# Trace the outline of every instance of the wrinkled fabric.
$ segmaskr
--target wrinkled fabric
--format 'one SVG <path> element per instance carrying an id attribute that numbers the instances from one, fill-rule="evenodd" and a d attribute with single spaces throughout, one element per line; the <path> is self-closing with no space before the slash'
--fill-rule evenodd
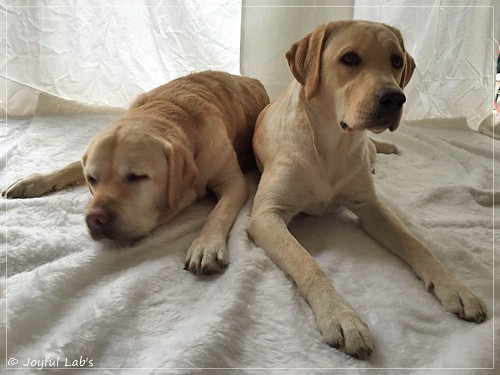
<path id="1" fill-rule="evenodd" d="M 396 211 L 412 232 L 429 245 L 450 271 L 484 300 L 491 316 L 483 325 L 465 322 L 446 312 L 406 265 L 363 233 L 356 218 L 344 211 L 325 217 L 297 216 L 290 225 L 291 231 L 318 262 L 340 294 L 350 303 L 369 326 L 374 337 L 375 351 L 368 361 L 360 361 L 349 357 L 323 343 L 311 309 L 288 278 L 247 236 L 246 227 L 258 178 L 255 172 L 246 175 L 253 193 L 233 225 L 228 241 L 230 265 L 223 275 L 197 276 L 183 270 L 185 254 L 190 243 L 198 234 L 214 203 L 208 200 L 199 201 L 137 246 L 120 250 L 104 246 L 91 240 L 85 228 L 83 210 L 90 197 L 87 187 L 74 188 L 39 198 L 22 200 L 0 200 L 0 241 L 7 244 L 7 257 L 0 256 L 1 291 L 8 291 L 0 300 L 0 331 L 7 333 L 7 358 L 20 361 L 14 368 L 26 369 L 25 363 L 43 363 L 47 367 L 62 367 L 83 360 L 83 366 L 95 368 L 141 368 L 133 373 L 146 374 L 155 373 L 154 368 L 181 368 L 180 373 L 194 373 L 190 368 L 351 368 L 349 374 L 364 374 L 362 368 L 410 368 L 403 373 L 413 373 L 413 368 L 491 368 L 493 364 L 493 267 L 493 225 L 493 201 L 499 202 L 499 186 L 492 187 L 493 168 L 500 168 L 498 146 L 493 160 L 492 140 L 469 129 L 463 119 L 451 119 L 446 122 L 434 120 L 412 125 L 401 125 L 397 132 L 380 135 L 398 146 L 400 155 L 377 155 L 375 180 L 379 195 Z M 50 171 L 80 157 L 87 142 L 105 123 L 117 116 L 112 114 L 41 115 L 31 119 L 9 119 L 8 162 L 1 158 L 0 181 L 11 182 L 30 173 Z M 310 374 L 314 370 L 266 370 L 266 373 Z M 466 374 L 489 373 L 467 369 Z M 5 353 L 5 343 L 0 341 L 0 352 Z M 0 356 L 0 366 L 4 366 L 5 356 Z M 260 373 L 240 370 L 235 373 Z"/>
<path id="2" fill-rule="evenodd" d="M 132 2 L 108 1 L 39 1 L 36 6 L 27 7 L 23 1 L 9 1 L 5 16 L 1 14 L 2 22 L 6 22 L 6 39 L 2 38 L 1 50 L 7 53 L 0 56 L 0 73 L 6 71 L 6 79 L 2 78 L 1 87 L 6 88 L 8 111 L 11 115 L 28 115 L 33 113 L 40 92 L 83 103 L 108 107 L 127 107 L 137 95 L 180 76 L 203 70 L 220 70 L 239 75 L 241 12 L 241 0 L 227 0 L 215 2 L 204 0 L 174 1 L 141 0 Z"/>

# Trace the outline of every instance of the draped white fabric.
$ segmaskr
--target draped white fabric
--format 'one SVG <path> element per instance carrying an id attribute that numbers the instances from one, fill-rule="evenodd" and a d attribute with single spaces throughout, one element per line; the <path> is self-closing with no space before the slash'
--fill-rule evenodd
<path id="1" fill-rule="evenodd" d="M 2 77 L 0 90 L 7 93 L 9 114 L 15 115 L 30 114 L 35 108 L 39 92 L 44 92 L 63 98 L 89 104 L 110 107 L 125 107 L 139 94 L 179 76 L 206 69 L 221 70 L 239 74 L 241 14 L 241 0 L 223 0 L 215 2 L 206 0 L 174 0 L 162 1 L 154 0 L 124 1 L 103 0 L 89 1 L 66 0 L 62 1 L 37 1 L 28 7 L 24 1 L 9 1 L 5 17 L 0 17 L 6 24 L 6 39 L 2 38 L 4 54 L 0 57 L 0 71 L 6 72 L 7 80 Z"/>
<path id="2" fill-rule="evenodd" d="M 490 114 L 493 106 L 499 27 L 498 16 L 495 26 L 494 9 L 495 0 L 477 0 L 473 1 L 427 0 L 416 3 L 411 0 L 376 1 L 370 0 L 355 0 L 354 18 L 373 20 L 390 24 L 400 28 L 406 41 L 407 48 L 416 61 L 417 69 L 406 91 L 408 100 L 405 106 L 405 115 L 407 119 L 416 119 L 437 117 L 441 118 L 465 116 L 471 128 L 477 128 L 480 122 Z"/>
<path id="3" fill-rule="evenodd" d="M 291 224 L 292 233 L 308 249 L 340 294 L 352 305 L 368 325 L 375 339 L 375 354 L 367 361 L 357 361 L 323 343 L 312 310 L 285 274 L 247 237 L 246 228 L 253 198 L 249 200 L 235 222 L 228 241 L 230 265 L 223 275 L 197 276 L 183 270 L 186 251 L 214 205 L 210 200 L 199 201 L 142 243 L 127 249 L 111 250 L 90 239 L 85 228 L 83 210 L 91 194 L 84 186 L 35 199 L 19 200 L 0 199 L 0 210 L 9 214 L 0 216 L 0 242 L 8 241 L 8 257 L 0 256 L 0 290 L 7 293 L 0 301 L 0 330 L 8 339 L 0 341 L 0 368 L 5 368 L 6 354 L 11 373 L 38 374 L 34 367 L 61 367 L 62 374 L 71 374 L 64 366 L 82 357 L 91 369 L 80 374 L 192 374 L 361 375 L 384 374 L 481 375 L 494 373 L 480 368 L 500 367 L 500 356 L 493 354 L 493 334 L 500 343 L 500 330 L 493 328 L 493 305 L 497 322 L 500 317 L 500 302 L 493 299 L 492 209 L 500 194 L 491 190 L 491 178 L 494 168 L 500 168 L 500 152 L 496 151 L 496 164 L 491 163 L 491 140 L 467 127 L 464 121 L 431 121 L 402 126 L 395 132 L 382 134 L 385 140 L 397 143 L 401 155 L 378 155 L 374 178 L 381 197 L 396 211 L 414 234 L 428 244 L 447 268 L 486 302 L 491 316 L 483 325 L 461 321 L 442 307 L 408 267 L 363 232 L 354 216 L 344 212 L 323 217 L 299 216 Z M 15 132 L 16 125 L 26 130 L 23 137 L 14 142 L 8 164 L 0 157 L 0 180 L 11 181 L 31 173 L 53 170 L 80 156 L 91 136 L 114 115 L 78 114 L 11 119 L 8 132 Z M 253 197 L 259 176 L 251 172 L 248 178 Z M 97 370 L 97 368 L 134 368 L 134 370 Z M 209 368 L 231 367 L 239 370 L 203 370 Z"/>
<path id="4" fill-rule="evenodd" d="M 24 373 L 43 367 L 62 368 L 70 361 L 85 359 L 91 373 L 125 373 L 209 373 L 205 368 L 238 368 L 233 371 L 215 370 L 210 373 L 369 374 L 392 370 L 393 374 L 482 374 L 500 366 L 500 356 L 494 354 L 493 335 L 499 343 L 500 330 L 494 328 L 494 318 L 499 319 L 500 302 L 492 297 L 496 283 L 492 254 L 492 212 L 500 194 L 491 188 L 491 177 L 500 167 L 500 153 L 491 140 L 469 129 L 463 118 L 404 123 L 397 131 L 380 135 L 400 148 L 400 155 L 378 155 L 374 179 L 380 195 L 424 243 L 428 244 L 449 269 L 485 301 L 490 312 L 488 321 L 479 325 L 462 321 L 444 311 L 411 270 L 365 234 L 354 217 L 345 212 L 323 217 L 298 216 L 290 225 L 292 233 L 308 249 L 337 289 L 368 324 L 375 339 L 375 352 L 368 361 L 358 361 L 324 344 L 311 309 L 284 273 L 248 237 L 246 228 L 259 176 L 254 172 L 247 175 L 252 195 L 238 217 L 228 238 L 230 265 L 224 274 L 200 278 L 182 269 L 186 251 L 214 204 L 209 200 L 199 201 L 142 243 L 128 249 L 109 249 L 87 237 L 83 212 L 90 195 L 85 186 L 30 200 L 0 200 L 0 239 L 9 253 L 0 255 L 0 331 L 7 335 L 0 343 L 0 367 Z M 405 1 L 386 0 L 383 7 L 353 8 L 354 0 L 335 1 L 344 7 L 327 7 L 333 0 L 178 0 L 126 0 L 114 3 L 107 0 L 52 0 L 42 7 L 13 7 L 26 4 L 25 0 L 9 0 L 9 7 L 0 5 L 0 29 L 8 31 L 0 41 L 0 78 L 0 105 L 14 115 L 35 113 L 34 117 L 0 119 L 0 180 L 4 189 L 8 183 L 34 172 L 48 172 L 80 157 L 89 139 L 117 114 L 77 113 L 88 107 L 63 101 L 59 98 L 106 107 L 125 107 L 136 94 L 194 70 L 217 69 L 235 73 L 241 73 L 261 79 L 273 98 L 292 80 L 284 55 L 289 46 L 323 22 L 355 16 L 389 23 L 401 29 L 418 66 L 408 90 L 407 118 L 466 116 L 472 126 L 491 110 L 494 64 L 491 8 L 447 8 L 445 0 L 426 1 L 427 7 L 401 8 Z M 494 0 L 474 1 L 476 5 L 492 4 Z M 44 5 L 42 0 L 29 2 Z"/>
<path id="5" fill-rule="evenodd" d="M 84 103 L 109 107 L 126 107 L 137 94 L 183 74 L 206 69 L 216 69 L 236 73 L 241 73 L 261 79 L 273 98 L 292 80 L 284 55 L 289 46 L 323 22 L 354 17 L 390 23 L 402 30 L 409 50 L 417 60 L 417 70 L 407 90 L 408 101 L 405 111 L 406 119 L 465 116 L 474 129 L 491 111 L 494 88 L 495 63 L 500 21 L 494 26 L 494 0 L 457 1 L 425 0 L 415 6 L 408 0 L 377 1 L 359 0 L 336 1 L 334 7 L 330 1 L 298 1 L 223 0 L 216 2 L 205 0 L 174 1 L 140 0 L 132 2 L 108 1 L 39 1 L 37 7 L 26 7 L 21 0 L 8 2 L 7 17 L 0 17 L 0 22 L 5 22 L 7 38 L 0 40 L 0 48 L 8 53 L 0 55 L 0 92 L 8 94 L 0 106 L 8 99 L 9 115 L 31 114 L 36 105 L 39 91 Z"/>

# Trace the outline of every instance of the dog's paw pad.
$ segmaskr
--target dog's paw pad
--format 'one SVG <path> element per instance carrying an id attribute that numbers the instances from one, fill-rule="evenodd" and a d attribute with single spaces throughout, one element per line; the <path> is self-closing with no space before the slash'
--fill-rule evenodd
<path id="1" fill-rule="evenodd" d="M 359 319 L 359 317 L 353 312 L 333 313 L 329 320 L 319 323 L 322 334 L 328 344 L 358 359 L 365 359 L 373 353 L 373 341 L 367 325 Z"/>
<path id="2" fill-rule="evenodd" d="M 2 192 L 2 196 L 6 198 L 28 198 L 39 197 L 52 191 L 55 190 L 55 186 L 49 186 L 46 182 L 41 174 L 35 174 L 19 180 L 18 180 L 13 183 L 6 189 Z"/>
<path id="3" fill-rule="evenodd" d="M 210 274 L 222 272 L 228 266 L 228 256 L 225 242 L 223 241 L 206 240 L 198 237 L 191 245 L 186 256 L 185 269 L 196 274 L 210 275 Z"/>
<path id="4" fill-rule="evenodd" d="M 453 313 L 463 320 L 480 323 L 487 319 L 488 314 L 486 306 L 482 300 L 476 296 L 464 286 L 456 282 L 445 283 L 433 282 L 432 281 L 430 290 L 438 299 L 446 310 Z"/>

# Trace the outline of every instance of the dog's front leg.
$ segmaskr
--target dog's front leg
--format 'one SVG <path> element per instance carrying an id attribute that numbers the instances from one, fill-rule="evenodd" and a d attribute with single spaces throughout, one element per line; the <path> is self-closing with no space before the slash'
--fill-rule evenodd
<path id="1" fill-rule="evenodd" d="M 462 319 L 479 323 L 484 321 L 487 317 L 487 310 L 484 303 L 468 289 L 460 283 L 456 279 L 441 263 L 424 244 L 409 232 L 393 211 L 373 195 L 370 195 L 369 199 L 357 199 L 355 203 L 351 202 L 346 205 L 359 217 L 363 229 L 372 237 L 411 266 L 418 277 L 422 279 L 427 289 L 434 294 L 446 310 L 454 313 Z"/>
<path id="2" fill-rule="evenodd" d="M 16 181 L 9 186 L 6 190 L 2 192 L 2 196 L 8 198 L 30 198 L 39 197 L 51 192 L 61 190 L 70 186 L 74 186 L 82 184 L 85 182 L 81 162 L 77 161 L 69 164 L 53 172 L 42 174 L 37 173 Z"/>
<path id="3" fill-rule="evenodd" d="M 285 222 L 278 212 L 260 207 L 256 204 L 250 220 L 248 230 L 255 242 L 264 249 L 270 258 L 287 274 L 293 279 L 301 294 L 311 306 L 322 335 L 327 343 L 342 350 L 348 354 L 363 359 L 370 355 L 373 350 L 372 337 L 366 324 L 362 321 L 354 310 L 335 290 L 324 273 L 311 256 L 290 233 Z"/>
<path id="4" fill-rule="evenodd" d="M 212 212 L 208 215 L 201 232 L 198 238 L 193 241 L 187 253 L 185 263 L 185 269 L 197 274 L 211 274 L 217 272 L 221 272 L 228 264 L 228 255 L 226 243 L 229 231 L 238 213 L 243 206 L 248 196 L 248 187 L 245 178 L 239 168 L 236 159 L 234 161 L 235 165 L 231 172 L 225 172 L 223 176 L 217 176 L 217 182 L 212 188 L 218 197 L 218 201 Z"/>

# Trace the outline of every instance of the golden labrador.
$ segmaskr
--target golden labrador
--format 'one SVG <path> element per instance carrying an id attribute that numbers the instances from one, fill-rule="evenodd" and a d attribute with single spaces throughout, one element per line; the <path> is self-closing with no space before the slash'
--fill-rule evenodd
<path id="1" fill-rule="evenodd" d="M 138 97 L 126 114 L 100 131 L 90 143 L 81 161 L 72 163 L 52 173 L 33 175 L 15 182 L 2 195 L 9 198 L 26 198 L 35 197 L 73 185 L 86 182 L 93 196 L 86 210 L 86 222 L 92 238 L 112 240 L 122 245 L 135 243 L 146 236 L 159 226 L 166 223 L 186 207 L 205 194 L 206 189 L 211 189 L 218 197 L 218 202 L 206 220 L 200 235 L 191 245 L 188 251 L 185 265 L 191 272 L 207 274 L 222 270 L 228 263 L 226 238 L 235 218 L 248 196 L 247 184 L 239 165 L 252 162 L 251 140 L 257 115 L 270 101 L 260 81 L 219 72 L 201 72 L 177 79 Z"/>
<path id="2" fill-rule="evenodd" d="M 294 280 L 300 292 L 311 306 L 322 334 L 326 342 L 353 356 L 364 358 L 373 352 L 372 338 L 368 328 L 353 309 L 336 291 L 312 257 L 290 233 L 286 227 L 294 215 L 300 212 L 317 215 L 326 213 L 337 204 L 344 205 L 359 217 L 362 228 L 377 241 L 406 262 L 447 310 L 466 320 L 480 322 L 486 319 L 487 313 L 484 303 L 452 276 L 426 246 L 413 236 L 396 216 L 376 195 L 371 170 L 375 150 L 364 130 L 379 133 L 387 129 L 394 131 L 398 127 L 405 98 L 402 90 L 409 81 L 415 66 L 413 58 L 405 50 L 401 34 L 397 29 L 380 23 L 360 21 L 341 21 L 322 25 L 291 47 L 285 55 L 295 79 L 282 94 L 258 116 L 253 143 L 258 165 L 263 173 L 256 195 L 249 223 L 249 233 L 277 265 Z"/>

